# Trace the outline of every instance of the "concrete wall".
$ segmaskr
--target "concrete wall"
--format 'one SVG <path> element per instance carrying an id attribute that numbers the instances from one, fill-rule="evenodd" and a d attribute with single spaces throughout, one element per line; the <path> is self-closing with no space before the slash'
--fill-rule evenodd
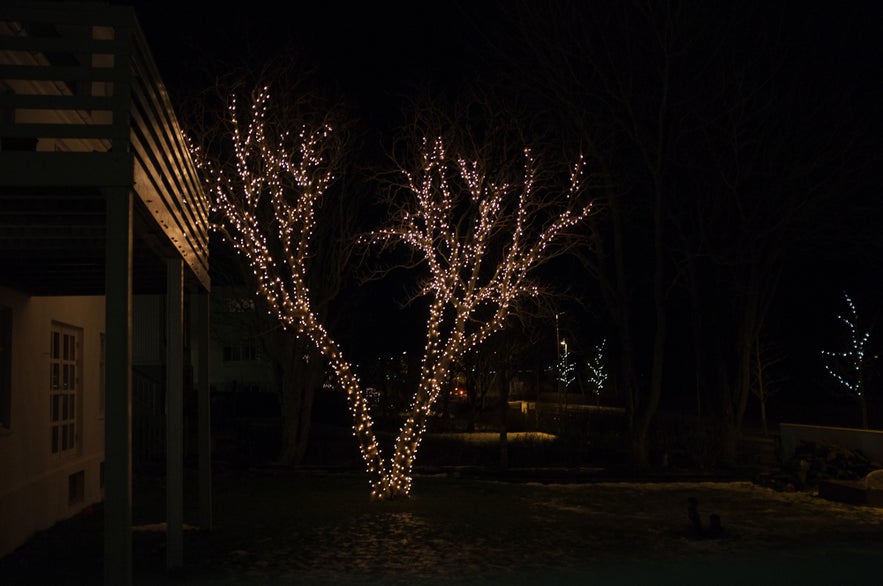
<path id="1" fill-rule="evenodd" d="M 104 455 L 104 421 L 100 401 L 100 339 L 104 331 L 105 305 L 102 296 L 62 297 L 29 297 L 5 288 L 0 288 L 0 304 L 12 309 L 12 350 L 10 428 L 0 431 L 0 557 L 11 552 L 34 534 L 78 513 L 86 506 L 102 501 L 101 466 Z M 69 454 L 52 454 L 50 444 L 49 358 L 51 325 L 56 321 L 82 330 L 80 379 L 82 390 L 77 415 L 78 448 Z M 82 472 L 83 485 L 81 497 L 70 501 L 69 477 Z"/>
<path id="2" fill-rule="evenodd" d="M 780 423 L 780 430 L 781 447 L 783 460 L 786 461 L 793 456 L 801 441 L 831 444 L 855 450 L 859 450 L 873 462 L 883 465 L 883 430 L 872 430 Z"/>

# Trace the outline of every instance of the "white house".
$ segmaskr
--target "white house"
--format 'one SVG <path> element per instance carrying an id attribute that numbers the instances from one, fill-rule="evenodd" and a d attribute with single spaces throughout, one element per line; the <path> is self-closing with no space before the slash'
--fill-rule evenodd
<path id="1" fill-rule="evenodd" d="M 105 331 L 105 304 L 102 296 L 56 297 L 32 297 L 0 287 L 0 337 L 3 341 L 0 351 L 0 396 L 4 415 L 0 427 L 0 461 L 4 464 L 0 479 L 0 553 L 8 553 L 33 534 L 81 511 L 85 506 L 103 500 L 103 464 L 104 456 L 103 363 Z"/>
<path id="2" fill-rule="evenodd" d="M 17 547 L 36 531 L 79 512 L 87 504 L 103 501 L 106 584 L 126 584 L 132 581 L 132 416 L 134 338 L 154 341 L 163 365 L 167 502 L 167 564 L 172 567 L 182 564 L 183 456 L 183 397 L 185 365 L 192 365 L 199 406 L 200 525 L 211 526 L 210 438 L 208 366 L 208 205 L 167 94 L 132 8 L 100 2 L 55 2 L 7 0 L 0 5 L 0 557 Z M 159 299 L 160 313 L 148 320 L 138 320 L 136 298 Z"/>

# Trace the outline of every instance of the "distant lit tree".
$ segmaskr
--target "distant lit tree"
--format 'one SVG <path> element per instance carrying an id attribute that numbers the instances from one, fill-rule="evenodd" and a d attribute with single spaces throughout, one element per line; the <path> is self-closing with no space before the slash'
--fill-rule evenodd
<path id="1" fill-rule="evenodd" d="M 563 392 L 567 392 L 569 387 L 576 381 L 575 365 L 571 358 L 566 340 L 562 340 L 561 345 L 563 349 L 559 356 L 559 360 L 556 368 L 558 380 L 561 384 Z"/>
<path id="2" fill-rule="evenodd" d="M 413 157 L 410 163 L 397 165 L 400 182 L 392 199 L 388 226 L 370 233 L 363 241 L 386 250 L 403 245 L 409 252 L 408 266 L 426 269 L 416 296 L 428 299 L 426 343 L 420 370 L 419 383 L 389 459 L 383 457 L 374 432 L 368 398 L 352 366 L 319 319 L 313 307 L 307 277 L 310 272 L 316 212 L 334 175 L 327 150 L 331 127 L 274 130 L 265 122 L 269 98 L 265 91 L 255 94 L 251 107 L 241 111 L 234 101 L 229 112 L 234 165 L 221 165 L 194 148 L 218 218 L 215 226 L 248 262 L 256 277 L 258 292 L 281 324 L 308 338 L 327 361 L 336 383 L 345 390 L 354 423 L 354 432 L 371 478 L 373 499 L 388 499 L 410 495 L 412 466 L 432 410 L 456 362 L 502 328 L 518 300 L 540 295 L 541 289 L 529 278 L 533 270 L 568 250 L 568 230 L 589 216 L 591 205 L 579 201 L 583 183 L 582 159 L 570 168 L 563 193 L 548 183 L 530 149 L 523 150 L 523 166 L 490 168 L 487 160 L 449 153 L 443 138 L 425 138 L 408 151 Z"/>
<path id="3" fill-rule="evenodd" d="M 600 404 L 600 397 L 608 376 L 605 363 L 604 350 L 607 340 L 603 340 L 595 346 L 594 354 L 588 363 L 589 375 L 589 383 L 592 391 L 596 399 L 596 404 Z"/>
<path id="4" fill-rule="evenodd" d="M 822 351 L 822 355 L 835 359 L 835 365 L 826 364 L 825 368 L 838 383 L 850 394 L 858 399 L 861 409 L 863 428 L 868 429 L 868 415 L 867 398 L 865 393 L 863 372 L 865 367 L 865 345 L 869 337 L 869 332 L 860 332 L 857 310 L 850 296 L 844 291 L 844 297 L 849 312 L 845 315 L 837 316 L 847 326 L 848 348 L 843 351 Z"/>

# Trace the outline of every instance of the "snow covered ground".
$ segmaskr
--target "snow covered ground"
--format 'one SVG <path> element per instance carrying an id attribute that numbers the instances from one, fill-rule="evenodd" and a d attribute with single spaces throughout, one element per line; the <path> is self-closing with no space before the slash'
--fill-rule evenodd
<path id="1" fill-rule="evenodd" d="M 397 585 L 404 586 L 594 584 L 753 584 L 883 584 L 883 509 L 830 502 L 810 492 L 779 492 L 747 482 L 611 482 L 555 484 L 489 481 L 437 475 L 415 477 L 411 500 L 379 503 L 369 502 L 367 478 L 358 474 L 312 472 L 296 474 L 220 474 L 215 483 L 215 527 L 211 532 L 185 531 L 185 569 L 170 575 L 163 569 L 162 494 L 147 487 L 135 492 L 136 514 L 135 550 L 136 584 L 172 583 L 207 584 Z M 39 583 L 40 558 L 50 556 L 51 539 L 41 547 L 18 553 L 15 576 L 7 560 L 0 561 L 0 583 Z M 719 515 L 723 533 L 713 538 L 693 532 L 686 502 L 695 497 L 705 527 L 711 514 Z M 98 538 L 92 552 L 81 552 L 97 562 L 72 568 L 77 583 L 100 583 L 100 544 Z M 77 547 L 86 548 L 88 540 L 81 539 Z"/>
<path id="2" fill-rule="evenodd" d="M 515 483 L 452 478 L 442 475 L 415 478 L 412 500 L 405 502 L 369 503 L 367 482 L 362 477 L 330 474 L 301 478 L 252 478 L 239 488 L 270 505 L 278 497 L 274 515 L 260 508 L 246 519 L 241 518 L 251 503 L 243 501 L 238 515 L 226 518 L 219 502 L 218 530 L 238 537 L 210 555 L 214 583 L 385 584 L 406 586 L 461 584 L 883 584 L 883 508 L 852 506 L 823 500 L 813 493 L 779 492 L 747 482 L 542 484 L 537 482 Z M 713 513 L 721 518 L 722 533 L 714 538 L 695 533 L 689 521 L 687 501 L 695 497 L 704 527 Z"/>

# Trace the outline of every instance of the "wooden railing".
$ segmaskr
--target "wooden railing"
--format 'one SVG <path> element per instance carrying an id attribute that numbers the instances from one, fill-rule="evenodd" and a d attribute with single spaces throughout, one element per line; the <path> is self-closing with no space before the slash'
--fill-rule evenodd
<path id="1" fill-rule="evenodd" d="M 208 266 L 208 204 L 167 93 L 132 8 L 91 2 L 44 3 L 33 1 L 6 1 L 0 8 L 0 182 L 4 186 L 35 187 L 132 187 L 144 209 L 171 246 L 175 248 L 205 289 L 209 289 Z"/>

